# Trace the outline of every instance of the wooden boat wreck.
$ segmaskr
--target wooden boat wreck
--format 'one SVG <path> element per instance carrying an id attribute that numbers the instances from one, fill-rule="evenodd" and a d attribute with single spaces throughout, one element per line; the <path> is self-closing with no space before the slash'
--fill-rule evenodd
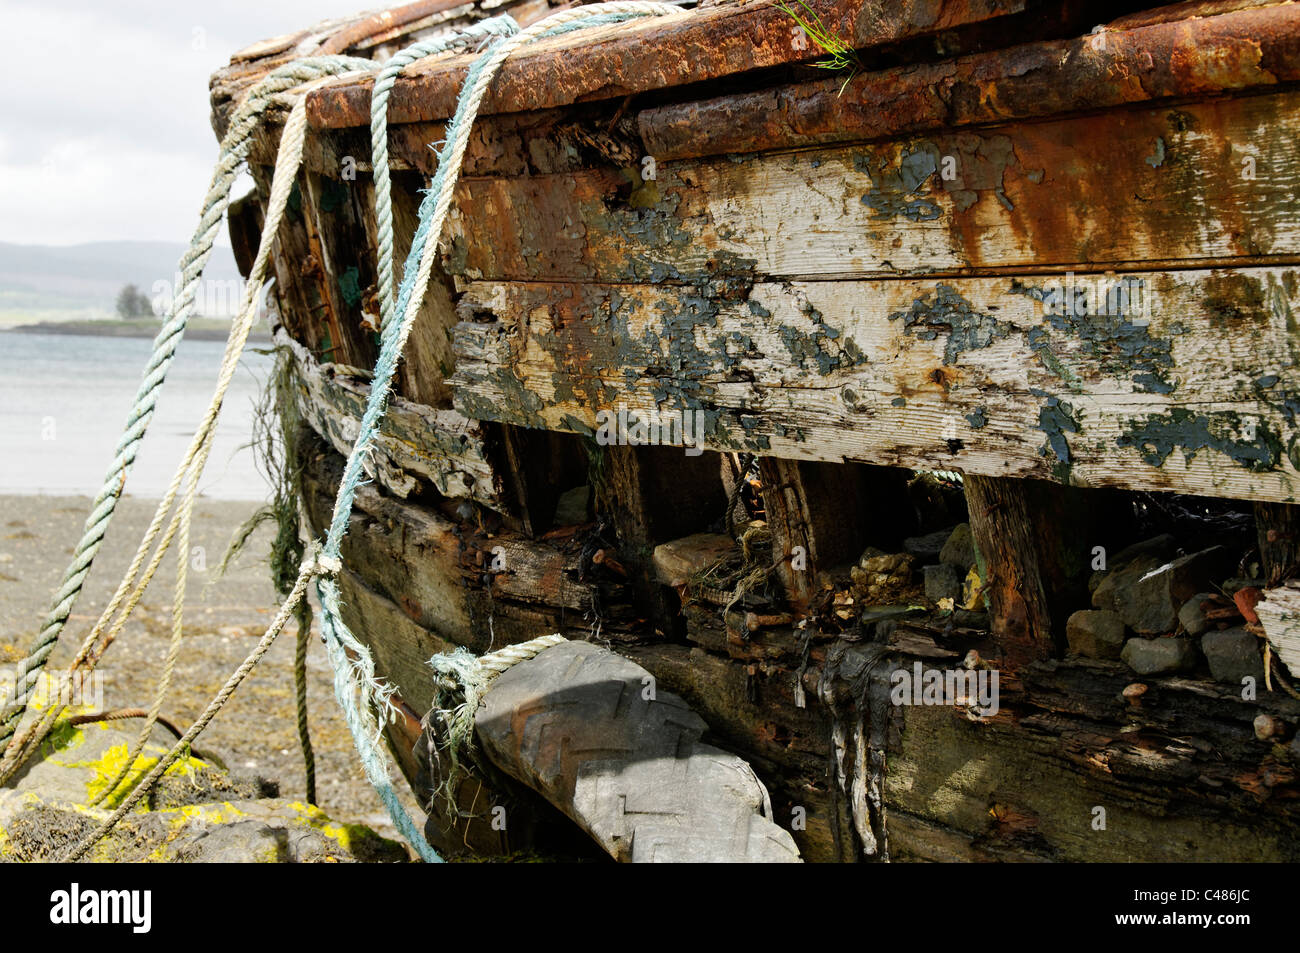
<path id="1" fill-rule="evenodd" d="M 677 747 L 761 779 L 771 830 L 741 834 L 749 859 L 848 860 L 1300 860 L 1298 673 L 1300 410 L 1300 4 L 1207 0 L 1171 5 L 1063 0 L 811 0 L 794 10 L 852 48 L 843 72 L 814 67 L 826 55 L 789 12 L 764 0 L 715 0 L 680 16 L 554 37 L 514 54 L 494 82 L 473 136 L 452 221 L 344 547 L 347 624 L 371 649 L 410 717 L 388 727 L 390 745 L 417 794 L 428 801 L 437 769 L 420 721 L 435 703 L 429 656 L 461 645 L 479 653 L 555 631 L 572 641 L 502 675 L 479 716 L 475 773 L 456 788 L 457 817 L 433 809 L 427 831 L 436 847 L 493 854 L 564 844 L 575 823 L 620 859 L 667 858 L 635 824 L 672 772 L 673 751 L 637 752 L 641 728 L 613 725 L 631 708 L 672 727 Z M 309 93 L 306 162 L 274 255 L 273 322 L 290 370 L 281 398 L 302 420 L 294 461 L 302 504 L 316 532 L 324 529 L 376 358 L 376 234 L 369 140 L 370 80 L 340 79 Z M 311 53 L 346 52 L 382 60 L 409 43 L 505 11 L 525 25 L 553 9 L 545 0 L 480 4 L 425 0 L 387 13 L 324 25 L 240 52 L 212 81 L 213 120 L 220 133 L 242 91 L 274 66 Z M 469 62 L 469 54 L 418 61 L 397 80 L 389 108 L 399 261 Z M 231 236 L 245 269 L 255 247 L 282 114 L 265 127 L 248 163 L 259 189 L 231 210 Z M 584 644 L 612 651 L 610 705 L 565 691 Z M 605 829 L 574 799 L 593 773 L 617 806 Z M 676 817 L 703 828 L 740 824 L 723 805 Z"/>

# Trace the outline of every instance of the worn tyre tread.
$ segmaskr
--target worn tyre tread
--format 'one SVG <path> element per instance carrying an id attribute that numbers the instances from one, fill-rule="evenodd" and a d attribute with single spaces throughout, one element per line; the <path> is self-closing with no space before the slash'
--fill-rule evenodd
<path id="1" fill-rule="evenodd" d="M 799 862 L 798 851 L 791 836 L 772 820 L 767 791 L 745 760 L 699 740 L 708 726 L 678 696 L 657 690 L 650 701 L 645 695 L 647 672 L 633 662 L 591 643 L 565 642 L 513 667 L 496 680 L 476 718 L 477 735 L 484 751 L 496 766 L 540 793 L 581 825 L 617 860 L 636 862 Z"/>

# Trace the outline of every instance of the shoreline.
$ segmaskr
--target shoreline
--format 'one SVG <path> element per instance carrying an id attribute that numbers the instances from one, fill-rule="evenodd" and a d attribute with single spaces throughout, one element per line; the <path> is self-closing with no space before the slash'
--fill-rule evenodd
<path id="1" fill-rule="evenodd" d="M 162 714 L 177 724 L 190 724 L 257 642 L 278 605 L 265 562 L 274 527 L 261 526 L 223 578 L 216 573 L 234 530 L 258 508 L 254 502 L 199 499 L 195 503 L 182 648 Z M 90 509 L 90 497 L 0 494 L 0 666 L 13 666 L 35 635 Z M 203 733 L 198 744 L 220 756 L 236 775 L 255 775 L 278 783 L 283 797 L 303 797 L 303 765 L 297 734 L 293 668 L 296 635 L 292 621 L 257 667 Z M 308 652 L 308 711 L 317 764 L 319 806 L 337 820 L 362 822 L 386 837 L 401 840 L 365 777 L 334 695 L 333 675 L 316 623 Z M 134 614 L 98 669 L 103 675 L 105 707 L 149 707 L 171 638 L 171 609 L 176 559 L 170 551 Z M 124 496 L 80 598 L 50 662 L 65 666 L 108 602 L 156 508 L 158 500 Z M 415 805 L 403 782 L 394 786 L 411 809 Z"/>
<path id="2" fill-rule="evenodd" d="M 12 333 L 70 335 L 94 337 L 154 339 L 161 325 L 161 321 L 138 320 L 132 319 L 119 322 L 108 320 L 101 321 L 81 320 L 62 322 L 41 322 L 11 326 L 0 330 Z M 191 319 L 185 333 L 191 340 L 224 341 L 229 337 L 230 322 L 216 319 L 200 319 Z M 264 328 L 255 327 L 249 336 L 249 342 L 270 343 L 272 337 Z"/>

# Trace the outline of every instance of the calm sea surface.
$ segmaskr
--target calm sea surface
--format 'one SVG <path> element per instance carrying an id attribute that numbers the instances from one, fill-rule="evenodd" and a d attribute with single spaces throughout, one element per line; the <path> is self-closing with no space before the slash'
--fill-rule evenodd
<path id="1" fill-rule="evenodd" d="M 97 493 L 111 459 L 153 345 L 151 340 L 0 332 L 0 493 L 68 495 Z M 211 397 L 224 348 L 224 341 L 182 340 L 142 448 L 127 479 L 126 493 L 140 497 L 162 496 Z M 270 357 L 247 351 L 226 395 L 214 443 L 199 489 L 205 497 L 217 499 L 264 499 L 269 491 L 246 445 L 251 437 L 252 407 L 271 370 Z"/>

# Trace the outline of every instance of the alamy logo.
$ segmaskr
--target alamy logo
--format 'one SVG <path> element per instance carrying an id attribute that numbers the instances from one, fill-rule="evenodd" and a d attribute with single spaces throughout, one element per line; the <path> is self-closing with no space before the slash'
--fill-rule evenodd
<path id="1" fill-rule="evenodd" d="M 999 672 L 995 669 L 925 669 L 921 662 L 916 661 L 911 670 L 900 668 L 892 672 L 890 698 L 894 705 L 921 705 L 938 706 L 961 705 L 972 707 L 980 716 L 991 717 L 999 712 Z"/>
<path id="2" fill-rule="evenodd" d="M 151 909 L 152 899 L 150 890 L 82 890 L 75 881 L 68 890 L 54 891 L 51 896 L 50 922 L 60 925 L 95 924 L 129 924 L 136 934 L 148 933 L 151 928 Z"/>
<path id="3" fill-rule="evenodd" d="M 595 441 L 602 446 L 617 445 L 638 446 L 649 445 L 684 446 L 687 457 L 702 455 L 705 426 L 705 418 L 703 410 L 639 411 L 620 405 L 617 410 L 599 410 L 596 415 L 597 428 Z"/>

